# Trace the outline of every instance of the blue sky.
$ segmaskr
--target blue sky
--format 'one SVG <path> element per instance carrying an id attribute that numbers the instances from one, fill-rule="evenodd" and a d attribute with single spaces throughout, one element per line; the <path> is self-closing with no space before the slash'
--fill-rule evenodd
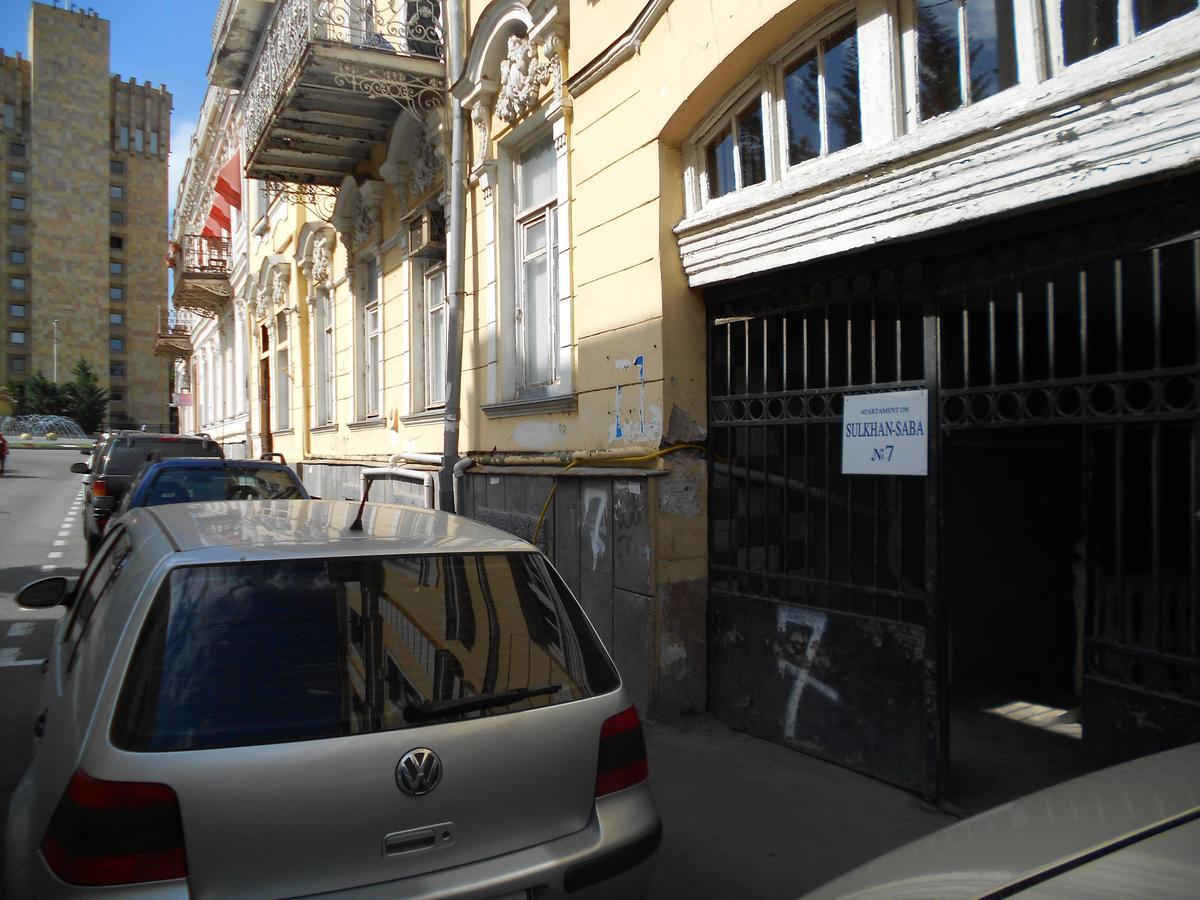
<path id="1" fill-rule="evenodd" d="M 93 9 L 110 22 L 110 69 L 123 77 L 164 84 L 173 96 L 169 199 L 173 207 L 177 183 L 206 88 L 206 74 L 211 52 L 211 33 L 219 0 L 89 0 L 75 5 Z M 0 45 L 7 55 L 28 54 L 28 26 L 32 0 L 0 0 Z M 59 6 L 69 6 L 69 0 L 60 0 Z"/>

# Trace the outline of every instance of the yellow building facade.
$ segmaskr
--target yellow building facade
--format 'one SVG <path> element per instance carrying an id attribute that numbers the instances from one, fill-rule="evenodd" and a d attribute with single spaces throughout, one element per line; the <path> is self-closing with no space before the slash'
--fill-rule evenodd
<path id="1" fill-rule="evenodd" d="M 952 675 L 1070 692 L 1073 670 L 1090 725 L 1084 737 L 1095 760 L 1122 756 L 1133 739 L 1117 693 L 1178 737 L 1186 703 L 1118 665 L 1146 633 L 1118 620 L 1114 598 L 1134 584 L 1158 585 L 1120 603 L 1195 634 L 1174 604 L 1198 563 L 1161 535 L 1191 532 L 1182 506 L 1153 499 L 1139 515 L 1158 550 L 1113 572 L 1106 549 L 1136 541 L 1121 516 L 1102 516 L 1080 537 L 1085 510 L 1130 508 L 1128 488 L 1176 472 L 1199 505 L 1193 434 L 1200 399 L 1182 383 L 1196 374 L 1196 255 L 1200 15 L 1193 4 L 1113 8 L 1110 22 L 1082 21 L 1062 2 L 717 2 L 621 0 L 607 4 L 495 0 L 450 6 L 345 0 L 324 20 L 304 0 L 228 1 L 217 15 L 210 82 L 230 91 L 221 148 L 203 151 L 190 228 L 206 223 L 222 172 L 236 159 L 240 217 L 230 217 L 227 293 L 233 361 L 202 340 L 191 348 L 193 428 L 234 427 L 226 443 L 295 460 L 313 493 L 445 506 L 535 542 L 545 550 L 586 609 L 641 706 L 659 714 L 709 708 L 739 728 L 819 754 L 935 797 L 943 793 L 950 764 Z M 1038 453 L 1018 454 L 1002 496 L 1036 504 L 1064 542 L 1029 538 L 1030 578 L 1002 596 L 1006 571 L 971 580 L 979 546 L 999 546 L 1025 530 L 962 514 L 954 497 L 983 498 L 996 475 L 977 447 L 1001 456 L 1016 433 Z M 899 392 L 923 414 L 917 466 L 860 472 L 844 464 L 847 398 Z M 1029 640 L 1000 609 L 1073 577 L 1081 611 L 1045 629 L 1052 667 L 1030 672 L 993 646 Z M 214 415 L 207 372 L 244 393 L 244 422 Z M 1040 489 L 1037 459 L 1061 462 L 1063 495 Z M 1161 665 L 1185 677 L 1166 633 L 1155 639 Z M 1021 622 L 1037 620 L 1040 600 L 1021 600 Z"/>

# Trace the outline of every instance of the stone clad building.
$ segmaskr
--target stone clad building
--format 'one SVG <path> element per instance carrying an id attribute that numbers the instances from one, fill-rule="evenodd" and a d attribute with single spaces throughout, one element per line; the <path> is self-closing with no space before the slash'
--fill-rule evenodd
<path id="1" fill-rule="evenodd" d="M 109 23 L 94 13 L 32 4 L 29 59 L 0 55 L 0 100 L 3 104 L 3 232 L 0 236 L 4 277 L 4 331 L 0 349 L 1 379 L 18 382 L 35 371 L 63 383 L 80 356 L 88 361 L 110 394 L 109 425 L 166 427 L 169 363 L 154 356 L 160 308 L 165 305 L 166 273 L 162 252 L 166 223 L 167 156 L 170 137 L 171 95 L 162 87 L 125 79 L 109 72 Z"/>

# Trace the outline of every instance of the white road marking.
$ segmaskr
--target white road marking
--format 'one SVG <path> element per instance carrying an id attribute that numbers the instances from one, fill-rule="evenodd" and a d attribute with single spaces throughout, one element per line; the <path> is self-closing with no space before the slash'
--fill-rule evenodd
<path id="1" fill-rule="evenodd" d="M 60 537 L 68 537 L 70 533 L 69 530 L 64 529 L 58 533 L 59 538 Z"/>
<path id="2" fill-rule="evenodd" d="M 64 554 L 60 551 L 52 551 L 47 554 L 47 559 L 54 559 L 61 558 Z"/>
<path id="3" fill-rule="evenodd" d="M 0 648 L 0 667 L 14 667 L 38 665 L 42 664 L 46 660 L 42 659 L 32 659 L 24 660 L 18 659 L 20 652 L 18 648 Z"/>
<path id="4" fill-rule="evenodd" d="M 31 622 L 15 622 L 8 628 L 7 637 L 18 637 L 27 635 L 31 633 L 35 624 Z"/>
<path id="5" fill-rule="evenodd" d="M 58 547 L 65 546 L 67 542 L 64 540 L 57 540 L 53 542 L 52 546 Z"/>

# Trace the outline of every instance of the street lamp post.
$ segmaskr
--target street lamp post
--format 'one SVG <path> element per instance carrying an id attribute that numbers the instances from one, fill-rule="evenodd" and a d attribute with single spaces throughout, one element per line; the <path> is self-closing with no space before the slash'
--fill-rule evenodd
<path id="1" fill-rule="evenodd" d="M 59 338 L 58 332 L 60 320 L 55 319 L 52 321 L 53 331 L 53 379 L 55 384 L 57 384 L 57 350 Z"/>

